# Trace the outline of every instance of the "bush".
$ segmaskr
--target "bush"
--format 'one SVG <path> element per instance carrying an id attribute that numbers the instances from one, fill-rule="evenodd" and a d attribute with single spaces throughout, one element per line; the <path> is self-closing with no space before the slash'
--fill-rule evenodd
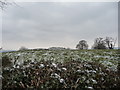
<path id="1" fill-rule="evenodd" d="M 2 66 L 4 67 L 8 67 L 12 65 L 11 59 L 6 55 L 2 57 Z"/>
<path id="2" fill-rule="evenodd" d="M 37 62 L 31 63 L 29 62 L 23 66 L 17 66 L 14 68 L 9 69 L 11 70 L 3 70 L 3 89 L 8 88 L 72 88 L 80 90 L 82 88 L 95 89 L 95 90 L 99 88 L 100 89 L 106 88 L 104 89 L 109 90 L 112 88 L 119 88 L 120 79 L 116 71 L 111 71 L 101 64 L 96 62 L 80 61 L 69 61 L 62 63 L 54 63 L 51 61 L 40 61 L 42 62 Z"/>
<path id="3" fill-rule="evenodd" d="M 24 47 L 23 45 L 22 48 L 21 46 L 19 50 L 21 51 L 28 50 L 28 48 Z"/>

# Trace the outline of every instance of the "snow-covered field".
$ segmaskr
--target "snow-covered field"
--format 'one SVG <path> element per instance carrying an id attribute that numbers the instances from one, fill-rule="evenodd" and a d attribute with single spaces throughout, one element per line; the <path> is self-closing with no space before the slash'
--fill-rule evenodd
<path id="1" fill-rule="evenodd" d="M 50 61 L 50 60 L 54 62 L 63 62 L 71 60 L 89 61 L 91 62 L 94 61 L 99 62 L 111 69 L 116 70 L 117 70 L 118 61 L 119 59 L 119 55 L 117 51 L 118 50 L 41 50 L 35 51 L 32 50 L 28 51 L 23 51 L 11 52 L 3 53 L 2 56 L 4 57 L 6 55 L 10 58 L 13 64 L 15 65 L 19 64 L 20 65 L 24 64 L 24 62 L 38 62 L 42 60 L 46 61 Z"/>
<path id="2" fill-rule="evenodd" d="M 13 87 L 16 87 L 14 82 L 18 83 L 14 77 L 15 77 L 14 75 L 21 75 L 20 73 L 14 74 L 17 73 L 12 71 L 19 70 L 17 71 L 22 70 L 21 73 L 24 74 L 23 73 L 28 76 L 28 75 L 23 72 L 28 69 L 33 68 L 32 70 L 37 70 L 34 68 L 36 65 L 37 69 L 40 69 L 41 71 L 49 67 L 51 67 L 51 71 L 49 77 L 50 78 L 57 79 L 60 83 L 64 83 L 62 87 L 69 87 L 68 84 L 71 84 L 67 81 L 67 77 L 69 76 L 64 77 L 67 73 L 71 73 L 78 72 L 77 76 L 78 75 L 82 72 L 83 74 L 88 75 L 87 78 L 83 75 L 82 77 L 78 77 L 75 82 L 76 82 L 76 84 L 72 86 L 79 86 L 79 83 L 83 82 L 89 83 L 88 84 L 87 86 L 83 85 L 82 88 L 86 88 L 91 89 L 97 88 L 97 84 L 99 81 L 99 84 L 98 85 L 100 89 L 101 87 L 99 86 L 100 82 L 100 80 L 96 78 L 102 78 L 104 82 L 106 76 L 109 73 L 107 72 L 116 73 L 118 68 L 117 68 L 119 60 L 119 55 L 117 50 L 29 50 L 25 51 L 22 51 L 8 52 L 2 53 L 2 57 L 9 57 L 10 60 L 12 64 L 10 66 L 6 67 L 3 68 L 3 78 L 4 84 L 6 84 L 7 85 L 3 87 L 11 87 L 12 84 L 14 84 Z M 14 81 L 9 84 L 6 82 L 4 81 L 8 79 L 8 77 L 4 74 L 7 70 L 8 73 L 8 71 L 13 73 L 13 76 L 11 75 L 9 78 L 9 80 L 13 80 Z M 18 86 L 23 87 L 27 87 L 24 82 L 24 81 L 20 80 Z M 101 75 L 104 74 L 106 75 L 96 77 L 97 73 Z M 63 71 L 64 74 L 59 73 L 55 70 L 57 70 L 61 72 Z M 117 79 L 115 82 L 120 82 L 118 80 L 119 80 L 118 77 L 114 78 Z M 50 87 L 48 86 L 44 86 L 43 84 L 43 88 L 46 87 Z M 117 84 L 115 83 L 115 85 L 112 85 L 117 87 Z M 42 73 L 38 72 L 37 72 L 38 75 Z M 42 87 L 40 83 L 38 86 Z M 47 72 L 48 74 L 48 70 L 43 72 Z M 93 75 L 92 78 L 89 76 Z M 32 85 L 28 85 L 29 87 L 32 86 Z M 72 82 L 71 80 L 71 83 L 74 83 L 74 81 Z M 35 86 L 36 88 L 36 85 L 34 85 L 33 86 L 33 87 Z M 105 86 L 103 85 L 103 87 L 107 87 Z M 95 84 L 96 86 L 92 85 Z M 51 82 L 52 84 L 54 83 L 52 82 Z M 104 69 L 106 70 L 101 70 Z M 32 71 L 31 73 L 33 74 Z M 78 68 L 79 66 L 79 70 Z M 25 76 L 21 76 L 23 77 Z M 88 68 L 90 69 L 87 69 Z M 80 81 L 81 79 L 81 82 Z"/>

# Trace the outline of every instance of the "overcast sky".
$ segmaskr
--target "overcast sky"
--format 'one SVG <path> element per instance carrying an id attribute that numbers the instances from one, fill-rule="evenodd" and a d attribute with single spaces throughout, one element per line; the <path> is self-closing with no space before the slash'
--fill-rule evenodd
<path id="1" fill-rule="evenodd" d="M 74 2 L 76 3 L 70 2 L 30 2 L 24 3 L 18 3 L 18 6 L 14 5 L 10 6 L 4 12 L 3 10 L 2 31 L 2 43 L 3 49 L 11 49 L 13 50 L 18 49 L 22 46 L 24 46 L 28 48 L 39 48 L 58 47 L 75 48 L 79 41 L 84 39 L 88 42 L 89 46 L 90 49 L 92 44 L 93 46 L 94 40 L 94 39 L 98 37 L 102 37 L 104 38 L 107 36 L 115 38 L 118 37 L 118 9 L 117 2 L 106 2 L 108 3 L 102 2 L 96 2 L 98 3 L 92 2 L 84 2 L 86 3 L 80 2 Z"/>

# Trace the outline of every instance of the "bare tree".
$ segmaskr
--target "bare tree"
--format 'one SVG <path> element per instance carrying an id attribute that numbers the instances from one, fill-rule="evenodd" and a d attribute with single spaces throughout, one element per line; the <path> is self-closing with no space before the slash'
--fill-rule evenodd
<path id="1" fill-rule="evenodd" d="M 94 45 L 91 47 L 94 49 L 107 49 L 105 42 L 103 38 L 99 37 L 100 38 L 96 38 L 94 42 Z"/>
<path id="2" fill-rule="evenodd" d="M 8 5 L 8 4 L 7 0 L 0 0 L 0 8 L 3 9 Z"/>
<path id="3" fill-rule="evenodd" d="M 77 49 L 88 49 L 88 45 L 87 42 L 88 41 L 83 40 L 79 41 L 79 42 L 76 46 Z"/>
<path id="4" fill-rule="evenodd" d="M 117 37 L 114 41 L 114 38 L 110 37 L 106 37 L 106 39 L 104 40 L 109 50 L 110 49 L 114 49 L 116 43 Z"/>
<path id="5" fill-rule="evenodd" d="M 4 10 L 8 5 L 15 5 L 21 7 L 15 3 L 14 0 L 0 0 L 0 9 Z"/>

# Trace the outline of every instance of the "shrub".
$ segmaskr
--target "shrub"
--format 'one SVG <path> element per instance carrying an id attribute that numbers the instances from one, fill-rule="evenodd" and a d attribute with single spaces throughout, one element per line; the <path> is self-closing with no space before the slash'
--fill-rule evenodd
<path id="1" fill-rule="evenodd" d="M 2 57 L 2 65 L 3 67 L 7 67 L 11 66 L 12 63 L 10 58 L 6 55 Z"/>
<path id="2" fill-rule="evenodd" d="M 112 88 L 119 88 L 120 79 L 116 71 L 111 71 L 101 64 L 97 62 L 79 61 L 69 61 L 62 63 L 54 63 L 51 61 L 43 61 L 39 62 L 29 63 L 23 66 L 17 66 L 14 68 L 9 69 L 11 70 L 3 70 L 3 89 L 8 88 L 72 88 L 80 90 L 82 88 L 95 89 L 101 89 L 106 88 L 104 89 L 109 90 Z"/>

